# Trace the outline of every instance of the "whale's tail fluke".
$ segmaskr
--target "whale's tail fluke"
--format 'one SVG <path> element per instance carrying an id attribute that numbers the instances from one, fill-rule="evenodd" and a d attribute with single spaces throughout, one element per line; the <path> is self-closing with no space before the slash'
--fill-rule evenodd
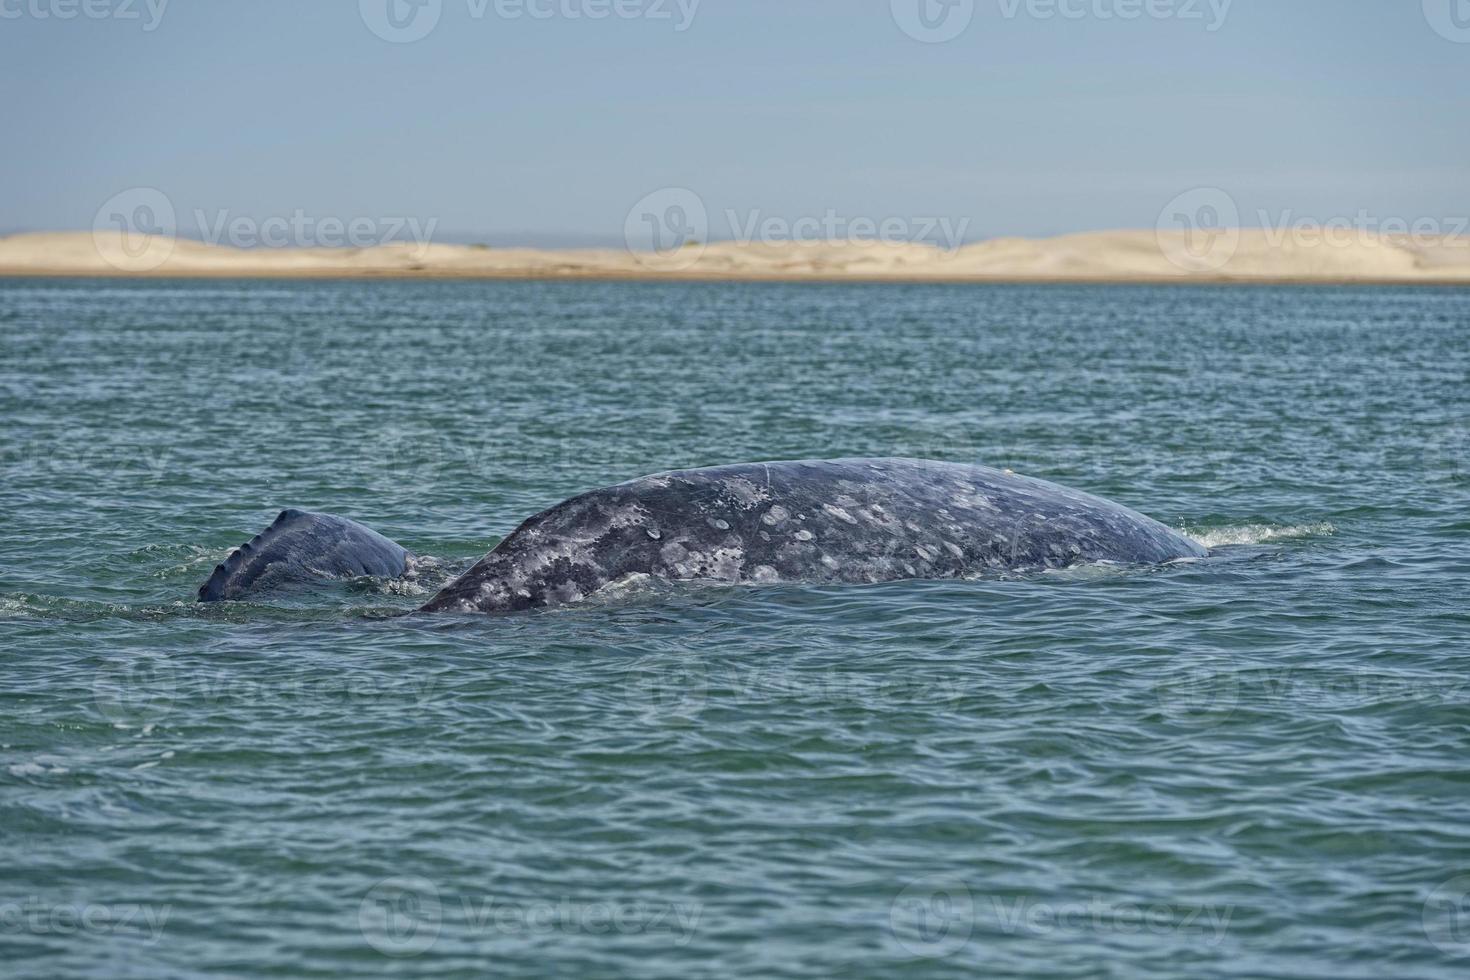
<path id="1" fill-rule="evenodd" d="M 230 554 L 198 590 L 198 601 L 209 602 L 242 598 L 251 593 L 285 583 L 361 576 L 400 577 L 407 571 L 412 555 L 406 549 L 359 523 L 339 516 L 290 509 L 282 511 L 270 526 Z"/>

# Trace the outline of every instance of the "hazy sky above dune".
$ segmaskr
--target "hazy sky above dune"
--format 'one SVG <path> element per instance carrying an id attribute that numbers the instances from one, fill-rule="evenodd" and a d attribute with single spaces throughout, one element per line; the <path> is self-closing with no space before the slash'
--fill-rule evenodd
<path id="1" fill-rule="evenodd" d="M 841 231 L 857 220 L 948 218 L 968 239 L 1155 225 L 1170 199 L 1197 186 L 1223 190 L 1247 226 L 1302 218 L 1452 222 L 1470 210 L 1470 2 L 1425 0 L 698 0 L 356 0 L 254 0 L 244 3 L 126 0 L 0 0 L 0 79 L 4 85 L 0 231 L 90 227 L 107 200 L 136 186 L 161 190 L 185 230 L 237 218 L 418 218 L 443 236 L 555 242 L 621 240 L 634 203 L 665 186 L 691 189 L 706 209 L 712 238 L 757 219 L 823 218 Z M 953 33 L 936 44 L 909 35 Z"/>

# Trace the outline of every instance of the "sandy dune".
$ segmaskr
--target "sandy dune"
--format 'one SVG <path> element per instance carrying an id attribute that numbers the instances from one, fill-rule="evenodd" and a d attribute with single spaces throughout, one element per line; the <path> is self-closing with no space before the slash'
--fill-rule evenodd
<path id="1" fill-rule="evenodd" d="M 923 244 L 863 242 L 803 243 L 718 243 L 665 253 L 636 253 L 620 250 L 545 250 L 437 244 L 391 244 L 371 248 L 239 249 L 187 240 L 86 232 L 33 233 L 0 238 L 0 275 L 294 277 L 431 277 L 789 280 L 838 281 L 1226 281 L 1470 283 L 1470 238 L 1411 239 L 1357 233 L 1244 231 L 1188 236 L 1183 232 L 1123 231 L 1078 234 L 1046 239 L 995 239 L 949 251 Z"/>

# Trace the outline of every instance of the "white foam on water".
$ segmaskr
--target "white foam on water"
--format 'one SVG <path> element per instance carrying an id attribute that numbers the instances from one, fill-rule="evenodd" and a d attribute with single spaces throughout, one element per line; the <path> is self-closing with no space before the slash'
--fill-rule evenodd
<path id="1" fill-rule="evenodd" d="M 633 572 L 606 583 L 586 598 L 601 601 L 615 601 L 629 597 L 654 591 L 656 584 L 651 576 L 645 573 Z"/>
<path id="2" fill-rule="evenodd" d="M 0 619 L 23 618 L 33 615 L 36 604 L 21 596 L 6 596 L 0 598 Z"/>
<path id="3" fill-rule="evenodd" d="M 69 768 L 60 763 L 67 761 L 54 756 L 38 755 L 35 760 L 9 765 L 8 772 L 14 776 L 24 776 L 50 774 L 65 774 L 69 772 Z"/>
<path id="4" fill-rule="evenodd" d="M 1333 535 L 1337 529 L 1331 523 L 1319 522 L 1298 525 L 1278 526 L 1262 524 L 1252 524 L 1224 527 L 1198 531 L 1186 530 L 1182 532 L 1207 548 L 1237 545 L 1253 545 L 1279 540 Z"/>
<path id="5" fill-rule="evenodd" d="M 1058 568 L 1046 568 L 1040 570 L 1043 575 L 1078 581 L 1087 581 L 1101 579 L 1109 579 L 1128 574 L 1134 570 L 1132 566 L 1112 561 L 1101 560 L 1080 563 Z"/>

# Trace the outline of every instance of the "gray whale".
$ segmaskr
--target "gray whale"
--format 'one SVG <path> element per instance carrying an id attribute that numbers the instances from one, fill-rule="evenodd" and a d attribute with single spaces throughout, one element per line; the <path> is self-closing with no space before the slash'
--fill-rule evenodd
<path id="1" fill-rule="evenodd" d="M 290 509 L 282 511 L 270 526 L 234 551 L 225 561 L 216 566 L 208 580 L 198 589 L 198 601 L 209 602 L 241 598 L 253 592 L 290 583 L 357 576 L 400 577 L 407 572 L 412 555 L 401 546 L 353 520 L 330 515 Z"/>
<path id="2" fill-rule="evenodd" d="M 1097 562 L 1149 564 L 1207 556 L 1204 547 L 1142 514 L 1098 497 L 1052 483 L 982 466 L 907 459 L 869 458 L 741 464 L 655 474 L 573 497 L 526 520 L 494 549 L 420 608 L 422 612 L 507 612 L 574 603 L 615 582 L 643 577 L 673 581 L 855 583 L 963 577 L 991 572 L 1036 570 Z M 346 518 L 288 510 L 261 534 L 232 554 L 199 590 L 200 601 L 239 598 L 276 582 L 367 575 L 395 577 L 405 574 L 413 556 L 401 546 Z"/>
<path id="3" fill-rule="evenodd" d="M 869 458 L 741 464 L 656 474 L 576 496 L 528 519 L 486 556 L 422 607 L 423 612 L 505 612 L 577 602 L 611 583 L 639 576 L 677 581 L 867 583 L 904 579 L 939 579 L 1002 571 L 1055 568 L 1090 562 L 1152 564 L 1207 555 L 1204 547 L 1142 514 L 1090 494 L 989 467 L 908 459 Z"/>

